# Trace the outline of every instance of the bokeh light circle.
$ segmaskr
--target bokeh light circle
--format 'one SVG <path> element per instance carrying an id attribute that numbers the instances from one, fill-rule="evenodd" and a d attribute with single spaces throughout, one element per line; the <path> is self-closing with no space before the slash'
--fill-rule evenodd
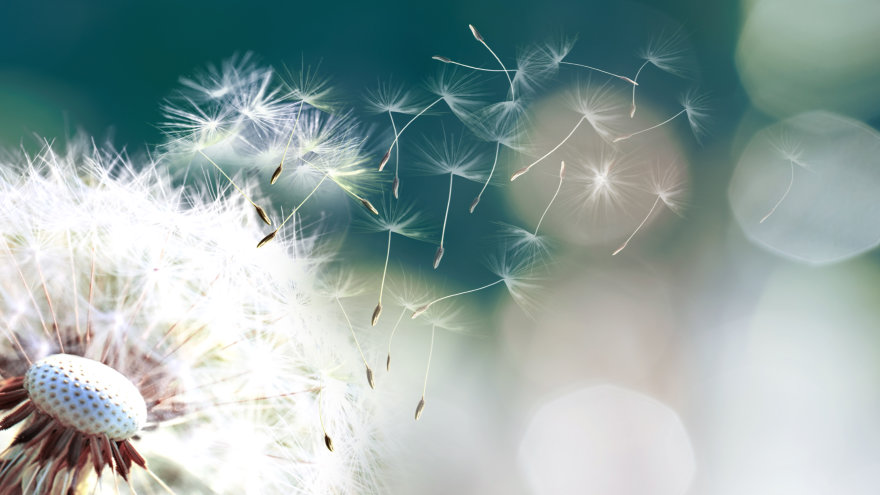
<path id="1" fill-rule="evenodd" d="M 756 243 L 790 259 L 816 264 L 830 263 L 857 255 L 875 247 L 880 240 L 880 134 L 861 122 L 828 112 L 818 111 L 798 115 L 759 131 L 749 142 L 742 154 L 729 186 L 729 200 L 736 219 L 747 236 Z"/>
<path id="2" fill-rule="evenodd" d="M 695 472 L 695 461 L 689 437 L 677 415 L 665 405 L 638 393 L 611 386 L 600 386 L 581 389 L 546 403 L 536 413 L 523 436 L 519 452 L 520 466 L 534 494 L 563 494 L 580 493 L 610 495 L 682 495 L 688 488 Z"/>
<path id="3" fill-rule="evenodd" d="M 876 49 L 880 41 L 880 3 L 875 0 L 757 0 L 750 3 L 738 42 L 736 60 L 741 80 L 754 105 L 769 114 L 781 117 L 816 108 L 824 108 L 861 118 L 876 116 L 880 111 L 880 69 L 880 50 Z"/>

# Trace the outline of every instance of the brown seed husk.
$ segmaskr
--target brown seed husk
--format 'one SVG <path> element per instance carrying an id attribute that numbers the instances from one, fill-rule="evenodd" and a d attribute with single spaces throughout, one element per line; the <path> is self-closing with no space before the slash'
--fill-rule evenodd
<path id="1" fill-rule="evenodd" d="M 415 415 L 414 416 L 417 422 L 420 418 L 422 414 L 423 410 L 425 406 L 425 402 L 424 395 L 419 402 L 415 411 Z"/>

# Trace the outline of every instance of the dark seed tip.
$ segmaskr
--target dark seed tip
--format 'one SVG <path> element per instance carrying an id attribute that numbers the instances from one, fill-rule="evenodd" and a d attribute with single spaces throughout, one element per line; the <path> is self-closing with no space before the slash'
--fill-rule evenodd
<path id="1" fill-rule="evenodd" d="M 334 451 L 333 443 L 331 438 L 325 432 L 324 438 L 325 444 L 329 451 L 332 452 Z"/>
<path id="2" fill-rule="evenodd" d="M 420 418 L 424 409 L 425 405 L 425 402 L 424 395 L 419 402 L 415 411 L 415 415 L 414 416 L 417 422 Z"/>

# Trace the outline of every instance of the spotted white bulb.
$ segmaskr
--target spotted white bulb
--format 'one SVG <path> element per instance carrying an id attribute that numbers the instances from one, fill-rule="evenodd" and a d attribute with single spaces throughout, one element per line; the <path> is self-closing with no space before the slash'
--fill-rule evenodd
<path id="1" fill-rule="evenodd" d="M 66 354 L 54 354 L 34 363 L 27 371 L 23 384 L 34 406 L 40 411 L 66 426 L 88 435 L 105 435 L 112 440 L 118 441 L 130 438 L 145 424 L 147 416 L 145 401 L 135 385 L 119 372 L 100 362 L 78 356 Z"/>

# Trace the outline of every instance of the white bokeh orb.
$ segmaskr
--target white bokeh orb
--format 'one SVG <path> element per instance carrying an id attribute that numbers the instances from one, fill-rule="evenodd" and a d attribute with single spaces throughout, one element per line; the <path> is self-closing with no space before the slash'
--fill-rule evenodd
<path id="1" fill-rule="evenodd" d="M 772 125 L 756 133 L 743 151 L 733 175 L 728 191 L 730 204 L 737 221 L 747 236 L 757 244 L 787 258 L 813 264 L 831 263 L 855 256 L 876 247 L 880 239 L 880 133 L 861 122 L 822 110 L 802 114 Z"/>
<path id="2" fill-rule="evenodd" d="M 689 437 L 675 412 L 657 401 L 641 394 L 613 386 L 599 386 L 580 389 L 546 403 L 537 410 L 526 430 L 519 448 L 519 466 L 533 494 L 657 495 L 681 495 L 686 492 L 694 475 L 695 461 Z"/>

